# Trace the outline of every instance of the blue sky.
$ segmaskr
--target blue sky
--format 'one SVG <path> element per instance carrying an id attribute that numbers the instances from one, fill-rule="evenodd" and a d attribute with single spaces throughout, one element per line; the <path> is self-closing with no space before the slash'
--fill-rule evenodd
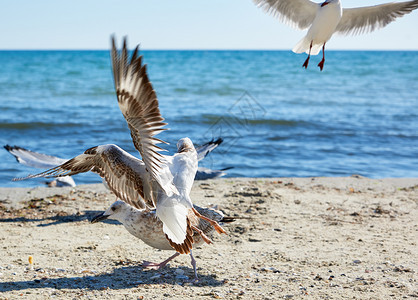
<path id="1" fill-rule="evenodd" d="M 128 34 L 131 46 L 140 42 L 143 49 L 290 49 L 303 37 L 304 32 L 289 27 L 256 7 L 251 0 L 118 0 L 73 0 L 69 1 L 49 0 L 17 0 L 13 1 L 2 1 L 2 15 L 0 19 L 2 34 L 0 49 L 109 49 L 109 37 L 113 32 L 119 37 Z M 395 49 L 418 50 L 418 11 L 414 11 L 392 23 L 383 29 L 365 35 L 344 37 L 335 35 L 327 45 L 327 49 Z M 385 3 L 385 0 L 341 0 L 344 7 L 364 6 Z"/>

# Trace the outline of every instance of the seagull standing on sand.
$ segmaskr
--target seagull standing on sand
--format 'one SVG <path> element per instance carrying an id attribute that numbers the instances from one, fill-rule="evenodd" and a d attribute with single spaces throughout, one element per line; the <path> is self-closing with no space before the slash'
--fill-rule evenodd
<path id="1" fill-rule="evenodd" d="M 291 50 L 296 53 L 301 53 L 305 52 L 309 55 L 303 65 L 306 69 L 309 63 L 310 55 L 317 55 L 322 47 L 323 58 L 318 65 L 322 71 L 325 60 L 325 45 L 334 33 L 345 34 L 358 34 L 375 30 L 386 26 L 397 18 L 409 13 L 418 8 L 418 0 L 407 1 L 397 3 L 393 2 L 379 5 L 355 8 L 342 8 L 339 0 L 327 0 L 321 3 L 315 3 L 309 0 L 253 0 L 258 6 L 263 8 L 268 12 L 278 16 L 282 20 L 302 30 L 310 27 L 305 37 Z"/>
<path id="2" fill-rule="evenodd" d="M 146 66 L 142 64 L 142 56 L 138 56 L 138 45 L 129 59 L 125 38 L 121 52 L 117 51 L 114 38 L 112 38 L 112 48 L 111 52 L 114 80 L 119 107 L 127 122 L 135 148 L 140 152 L 142 160 L 131 155 L 117 146 L 112 144 L 96 146 L 87 150 L 82 154 L 73 158 L 61 165 L 38 174 L 14 180 L 41 177 L 56 177 L 76 174 L 91 171 L 97 173 L 105 179 L 110 189 L 117 197 L 138 209 L 147 210 L 155 209 L 155 214 L 162 223 L 163 232 L 171 246 L 178 252 L 182 254 L 189 254 L 192 248 L 194 231 L 198 233 L 205 242 L 210 243 L 210 239 L 195 225 L 194 218 L 200 218 L 207 221 L 219 233 L 226 233 L 216 221 L 202 215 L 194 208 L 190 197 L 190 193 L 198 165 L 197 155 L 192 141 L 187 137 L 179 140 L 177 144 L 177 152 L 172 156 L 163 155 L 159 152 L 165 150 L 156 145 L 165 142 L 155 137 L 160 132 L 166 130 L 164 120 L 161 115 L 156 94 L 147 75 Z"/>
<path id="3" fill-rule="evenodd" d="M 151 210 L 140 210 L 118 199 L 104 212 L 94 217 L 90 222 L 94 223 L 108 219 L 115 219 L 122 223 L 129 233 L 140 239 L 149 246 L 162 250 L 173 250 L 163 231 L 163 223 L 157 218 L 155 209 Z M 203 215 L 217 222 L 232 222 L 234 218 L 224 217 L 222 212 L 209 208 L 202 208 L 195 205 L 193 207 Z M 215 228 L 206 221 L 195 216 L 191 215 L 191 222 L 210 239 Z M 166 266 L 168 262 L 176 257 L 181 253 L 177 252 L 161 263 L 156 263 L 144 261 L 142 265 L 143 269 L 151 269 L 158 270 Z M 193 234 L 194 246 L 201 245 L 204 241 L 201 235 L 194 231 Z M 195 278 L 197 280 L 196 262 L 190 250 L 191 263 L 193 267 Z"/>

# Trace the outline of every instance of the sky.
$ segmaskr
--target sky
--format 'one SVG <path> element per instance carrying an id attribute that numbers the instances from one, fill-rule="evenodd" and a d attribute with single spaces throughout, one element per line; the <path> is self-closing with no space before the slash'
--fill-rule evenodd
<path id="1" fill-rule="evenodd" d="M 1 35 L 0 50 L 35 49 L 109 49 L 109 36 L 114 33 L 118 37 L 128 35 L 131 45 L 140 43 L 143 49 L 249 49 L 284 50 L 291 49 L 304 36 L 304 32 L 287 26 L 257 7 L 251 0 L 73 0 L 69 1 L 49 0 L 18 0 L 12 1 L 0 0 L 2 9 L 0 21 Z M 333 36 L 327 45 L 327 49 L 362 50 L 418 50 L 418 9 L 410 14 L 398 19 L 384 28 L 371 33 L 357 36 Z M 342 0 L 343 7 L 351 7 L 381 4 L 388 1 L 382 0 Z"/>

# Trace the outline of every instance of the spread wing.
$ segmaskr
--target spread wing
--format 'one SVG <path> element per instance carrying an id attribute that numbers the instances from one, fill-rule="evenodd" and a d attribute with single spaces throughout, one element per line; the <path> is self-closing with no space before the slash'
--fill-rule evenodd
<path id="1" fill-rule="evenodd" d="M 308 28 L 312 23 L 316 15 L 317 11 L 320 5 L 308 0 L 252 0 L 257 6 L 262 8 L 265 12 L 269 13 L 278 18 L 285 23 L 302 30 Z"/>
<path id="2" fill-rule="evenodd" d="M 343 15 L 336 29 L 336 32 L 344 35 L 366 33 L 386 26 L 397 18 L 409 13 L 418 8 L 418 0 L 409 1 L 396 3 L 389 3 L 380 5 L 364 7 L 343 9 Z"/>
<path id="3" fill-rule="evenodd" d="M 97 173 L 106 180 L 110 190 L 118 197 L 129 204 L 141 209 L 155 207 L 153 200 L 152 193 L 147 183 L 147 179 L 148 173 L 143 162 L 115 145 L 102 145 L 88 149 L 82 154 L 73 158 L 58 166 L 41 173 L 21 178 L 14 179 L 14 181 L 32 178 L 44 177 L 48 178 L 53 177 L 69 176 L 90 171 Z"/>
<path id="4" fill-rule="evenodd" d="M 151 175 L 152 179 L 156 181 L 168 196 L 177 191 L 172 183 L 172 177 L 165 175 L 161 176 L 162 173 L 167 173 L 166 163 L 164 157 L 159 151 L 165 151 L 156 144 L 163 143 L 167 143 L 155 137 L 159 132 L 167 130 L 163 128 L 166 124 L 160 113 L 157 97 L 151 83 L 148 78 L 146 70 L 146 66 L 142 64 L 142 56 L 138 56 L 138 46 L 135 48 L 129 60 L 125 38 L 121 52 L 117 51 L 114 37 L 112 37 L 112 49 L 111 53 L 114 79 L 119 107 L 128 124 L 135 147 L 140 153 L 147 170 Z"/>
<path id="5" fill-rule="evenodd" d="M 54 167 L 63 163 L 67 161 L 67 159 L 63 159 L 58 157 L 47 155 L 42 153 L 34 152 L 18 146 L 13 146 L 5 145 L 4 148 L 11 154 L 15 157 L 18 162 L 22 164 L 30 167 L 39 168 L 45 169 Z"/>
<path id="6" fill-rule="evenodd" d="M 200 161 L 204 158 L 218 146 L 223 142 L 223 139 L 221 138 L 216 139 L 218 140 L 212 140 L 196 148 L 198 161 Z"/>
<path id="7" fill-rule="evenodd" d="M 204 180 L 216 178 L 221 177 L 226 175 L 226 173 L 224 171 L 234 168 L 233 167 L 229 167 L 218 170 L 215 170 L 203 167 L 199 167 L 197 171 L 195 176 L 195 180 Z"/>

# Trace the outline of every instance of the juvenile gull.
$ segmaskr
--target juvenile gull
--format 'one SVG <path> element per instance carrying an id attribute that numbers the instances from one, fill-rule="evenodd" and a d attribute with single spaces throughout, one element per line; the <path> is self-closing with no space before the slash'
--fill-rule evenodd
<path id="1" fill-rule="evenodd" d="M 334 33 L 345 34 L 358 34 L 366 32 L 370 32 L 386 26 L 397 18 L 409 13 L 418 8 L 418 0 L 399 2 L 395 2 L 372 6 L 353 8 L 342 8 L 339 0 L 327 0 L 321 3 L 316 3 L 309 0 L 253 0 L 258 6 L 277 16 L 282 20 L 302 30 L 309 28 L 305 37 L 291 50 L 296 53 L 301 53 L 305 52 L 309 55 L 303 65 L 306 69 L 309 63 L 310 55 L 317 55 L 322 47 L 323 57 L 321 61 L 318 65 L 322 71 L 325 60 L 324 52 L 326 43 Z"/>
<path id="2" fill-rule="evenodd" d="M 30 167 L 46 169 L 52 168 L 62 164 L 69 160 L 55 156 L 29 150 L 19 146 L 15 146 L 5 145 L 4 148 L 16 158 L 17 162 Z M 231 167 L 218 170 L 214 170 L 202 167 L 198 167 L 195 178 L 195 180 L 202 180 L 219 177 L 225 175 L 224 171 L 230 169 Z M 198 161 L 203 159 L 212 151 L 223 142 L 222 138 L 218 138 L 217 140 L 212 140 L 204 144 L 196 149 L 197 153 Z M 77 185 L 71 176 L 57 177 L 53 182 L 47 182 L 48 186 L 53 186 L 62 187 L 69 186 L 73 187 Z"/>
<path id="3" fill-rule="evenodd" d="M 163 223 L 157 218 L 155 209 L 151 210 L 143 210 L 137 209 L 122 201 L 118 200 L 111 205 L 106 211 L 94 217 L 91 221 L 93 223 L 107 219 L 115 219 L 122 223 L 129 233 L 140 239 L 149 246 L 162 250 L 173 250 L 163 231 Z M 214 228 L 205 220 L 197 218 L 194 214 L 189 211 L 190 222 L 200 230 L 211 239 Z M 195 205 L 193 207 L 203 215 L 215 221 L 220 222 L 222 221 L 231 222 L 233 218 L 224 218 L 222 212 L 209 208 L 202 208 Z M 181 253 L 177 252 L 161 263 L 155 263 L 144 261 L 142 265 L 144 268 L 157 270 L 162 268 L 170 261 Z M 193 231 L 194 246 L 204 243 L 202 237 L 198 232 Z M 191 263 L 193 267 L 195 278 L 197 280 L 196 262 L 190 250 Z"/>
<path id="4" fill-rule="evenodd" d="M 162 221 L 164 233 L 170 245 L 178 252 L 182 254 L 188 254 L 192 248 L 194 231 L 198 232 L 206 243 L 210 243 L 210 239 L 199 229 L 194 225 L 193 216 L 206 220 L 213 226 L 218 233 L 225 233 L 221 226 L 215 221 L 202 215 L 194 208 L 190 197 L 190 193 L 198 165 L 197 155 L 192 141 L 187 137 L 179 140 L 177 144 L 177 152 L 172 156 L 163 155 L 159 152 L 165 150 L 156 145 L 165 142 L 155 137 L 160 132 L 166 130 L 164 120 L 161 115 L 156 94 L 147 75 L 146 66 L 142 64 L 142 56 L 138 56 L 138 45 L 135 49 L 129 60 L 126 39 L 124 39 L 122 51 L 117 51 L 113 36 L 111 54 L 114 80 L 119 107 L 128 125 L 135 148 L 140 152 L 142 160 L 135 157 L 115 145 L 101 145 L 88 149 L 82 154 L 73 158 L 61 165 L 38 174 L 14 180 L 41 177 L 56 177 L 76 174 L 91 171 L 97 173 L 105 179 L 110 189 L 118 198 L 139 209 L 148 210 L 155 209 L 155 215 Z"/>

